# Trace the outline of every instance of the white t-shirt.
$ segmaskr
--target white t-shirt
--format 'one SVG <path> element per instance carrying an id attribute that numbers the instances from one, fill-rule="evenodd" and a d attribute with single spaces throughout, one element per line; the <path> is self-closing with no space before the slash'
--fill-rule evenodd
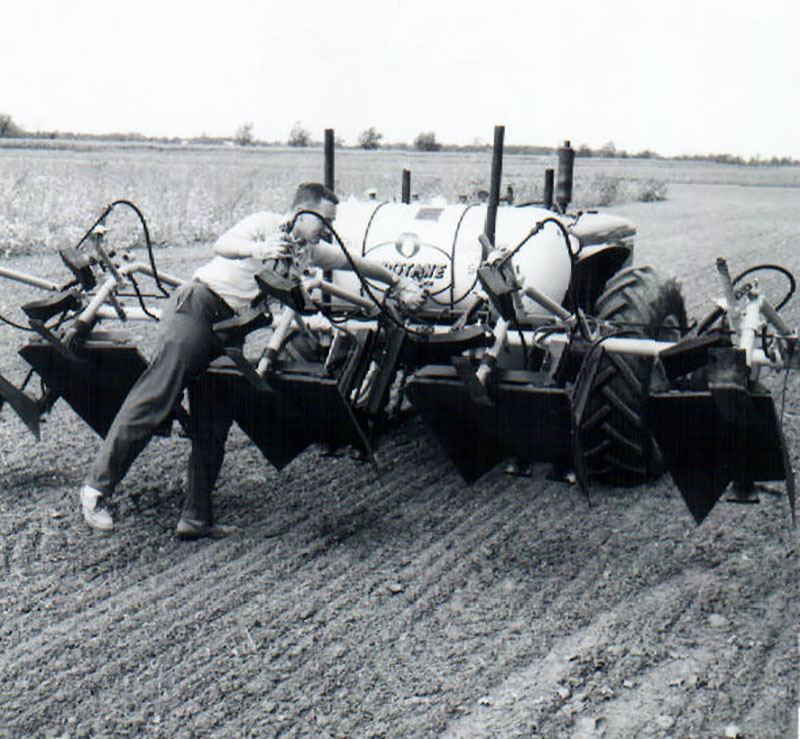
<path id="1" fill-rule="evenodd" d="M 196 270 L 192 276 L 206 285 L 226 301 L 231 308 L 237 311 L 248 306 L 258 294 L 258 287 L 253 277 L 264 268 L 261 260 L 253 257 L 229 258 L 217 253 L 210 261 Z M 214 252 L 227 246 L 247 252 L 253 243 L 264 242 L 275 235 L 288 220 L 290 216 L 282 216 L 268 212 L 259 212 L 245 218 L 224 233 L 216 242 Z M 294 262 L 301 273 L 312 265 L 327 270 L 349 268 L 348 261 L 339 247 L 323 243 L 306 246 Z"/>

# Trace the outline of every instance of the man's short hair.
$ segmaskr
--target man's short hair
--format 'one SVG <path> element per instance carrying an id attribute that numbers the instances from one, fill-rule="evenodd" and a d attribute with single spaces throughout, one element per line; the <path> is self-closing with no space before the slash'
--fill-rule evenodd
<path id="1" fill-rule="evenodd" d="M 296 192 L 292 206 L 293 208 L 297 208 L 301 206 L 317 206 L 321 201 L 326 200 L 334 204 L 339 204 L 339 198 L 332 190 L 321 183 L 315 182 L 307 182 L 299 185 Z"/>

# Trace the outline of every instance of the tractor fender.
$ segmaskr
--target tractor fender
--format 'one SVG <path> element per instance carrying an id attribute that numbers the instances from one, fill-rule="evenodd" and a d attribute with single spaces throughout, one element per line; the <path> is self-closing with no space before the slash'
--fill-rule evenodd
<path id="1" fill-rule="evenodd" d="M 601 293 L 610 279 L 621 270 L 630 265 L 633 257 L 633 243 L 606 243 L 588 246 L 581 249 L 573 265 L 569 289 L 562 305 L 573 312 L 578 306 L 587 312 L 591 312 Z"/>
<path id="2" fill-rule="evenodd" d="M 589 211 L 580 214 L 570 226 L 570 231 L 578 238 L 581 248 L 584 248 L 599 244 L 619 245 L 631 242 L 636 232 L 636 228 L 633 222 L 626 218 L 612 214 Z"/>
<path id="3" fill-rule="evenodd" d="M 619 270 L 631 265 L 633 253 L 636 228 L 633 222 L 626 218 L 607 213 L 588 211 L 580 214 L 569 226 L 570 232 L 578 240 L 580 247 L 573 268 L 573 272 L 569 291 L 563 305 L 572 311 L 578 307 L 590 312 L 606 284 Z"/>

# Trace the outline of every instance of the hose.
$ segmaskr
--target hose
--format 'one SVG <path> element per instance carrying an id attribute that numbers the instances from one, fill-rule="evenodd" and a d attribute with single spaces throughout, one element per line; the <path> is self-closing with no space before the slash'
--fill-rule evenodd
<path id="1" fill-rule="evenodd" d="M 143 295 L 135 279 L 132 274 L 128 274 L 127 276 L 133 287 L 138 301 L 141 308 L 146 315 L 157 322 L 160 320 L 158 316 L 150 312 L 145 303 L 143 297 Z"/>
<path id="2" fill-rule="evenodd" d="M 24 331 L 30 332 L 34 332 L 34 329 L 17 323 L 0 314 L 0 322 L 1 322 L 13 328 Z"/>
<path id="3" fill-rule="evenodd" d="M 508 261 L 534 236 L 549 222 L 556 224 L 561 231 L 564 238 L 567 252 L 571 265 L 574 266 L 577 258 L 572 251 L 569 239 L 570 233 L 561 221 L 552 217 L 548 217 L 536 223 L 534 227 L 524 239 L 519 243 L 507 254 L 503 258 L 500 263 L 501 267 Z"/>
<path id="4" fill-rule="evenodd" d="M 404 323 L 396 318 L 375 295 L 367 281 L 356 265 L 346 248 L 343 241 L 330 221 L 316 211 L 305 209 L 296 212 L 294 216 L 287 225 L 287 231 L 291 232 L 296 220 L 300 215 L 309 214 L 316 216 L 333 236 L 346 259 L 351 269 L 357 277 L 363 290 L 384 317 L 409 336 L 428 338 L 431 331 L 420 331 L 408 328 Z"/>
<path id="5" fill-rule="evenodd" d="M 773 271 L 783 275 L 789 280 L 789 289 L 779 302 L 773 307 L 775 311 L 779 311 L 784 305 L 786 305 L 793 295 L 796 289 L 796 281 L 791 271 L 777 264 L 759 264 L 751 267 L 738 274 L 731 282 L 733 288 L 744 278 L 748 275 L 761 270 Z M 737 290 L 736 297 L 742 296 Z M 748 284 L 745 289 L 750 286 Z"/>
<path id="6" fill-rule="evenodd" d="M 136 214 L 140 220 L 145 238 L 146 246 L 148 254 L 148 258 L 156 285 L 164 297 L 169 297 L 170 293 L 163 285 L 160 280 L 154 256 L 153 249 L 148 227 L 144 216 L 138 207 L 128 200 L 116 200 L 111 205 L 112 208 L 117 205 L 125 205 L 131 208 Z"/>
<path id="7" fill-rule="evenodd" d="M 132 209 L 140 221 L 143 231 L 149 262 L 156 285 L 162 297 L 169 297 L 170 293 L 165 288 L 160 280 L 155 260 L 152 243 L 146 220 L 142 212 L 133 202 L 123 199 L 113 201 L 108 205 L 101 215 L 79 241 L 75 248 L 79 248 L 91 234 L 97 226 L 103 222 L 116 206 L 122 205 Z M 140 306 L 145 315 L 156 321 L 160 319 L 149 310 L 144 301 L 143 295 L 133 275 L 128 275 Z"/>

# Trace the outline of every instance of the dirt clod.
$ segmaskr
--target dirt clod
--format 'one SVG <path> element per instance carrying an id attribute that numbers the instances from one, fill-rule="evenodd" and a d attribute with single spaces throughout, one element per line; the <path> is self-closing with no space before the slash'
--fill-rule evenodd
<path id="1" fill-rule="evenodd" d="M 715 613 L 708 616 L 708 621 L 710 626 L 716 629 L 723 629 L 727 627 L 729 622 L 727 618 L 720 614 Z"/>

